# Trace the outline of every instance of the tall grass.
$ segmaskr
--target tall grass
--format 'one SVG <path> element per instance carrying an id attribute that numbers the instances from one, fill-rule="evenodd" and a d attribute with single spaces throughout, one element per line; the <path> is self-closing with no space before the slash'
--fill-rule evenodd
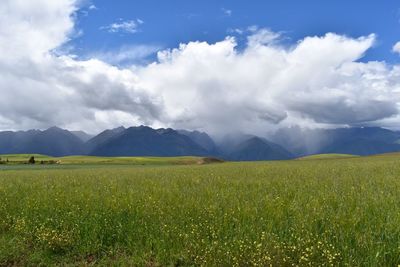
<path id="1" fill-rule="evenodd" d="M 0 265 L 41 265 L 62 264 L 82 265 L 86 264 L 156 266 L 182 265 L 229 266 L 271 266 L 394 266 L 400 262 L 400 158 L 392 157 L 252 163 L 230 163 L 196 166 L 131 167 L 59 169 L 0 171 Z"/>

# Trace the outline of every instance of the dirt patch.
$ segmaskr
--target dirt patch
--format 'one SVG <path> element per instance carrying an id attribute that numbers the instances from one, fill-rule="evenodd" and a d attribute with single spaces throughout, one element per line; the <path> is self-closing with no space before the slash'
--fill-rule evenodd
<path id="1" fill-rule="evenodd" d="M 202 158 L 196 163 L 201 164 L 207 164 L 218 163 L 222 163 L 226 161 L 223 160 L 218 158 L 210 157 L 205 157 L 203 158 Z"/>

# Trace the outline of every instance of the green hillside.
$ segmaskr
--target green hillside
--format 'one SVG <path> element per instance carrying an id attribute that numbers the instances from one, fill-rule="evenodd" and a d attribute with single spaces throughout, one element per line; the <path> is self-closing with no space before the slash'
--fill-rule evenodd
<path id="1" fill-rule="evenodd" d="M 333 159 L 350 158 L 359 157 L 358 155 L 344 154 L 316 154 L 314 155 L 306 156 L 298 158 L 296 159 L 299 160 L 310 160 L 327 159 Z"/>
<path id="2" fill-rule="evenodd" d="M 198 157 L 193 157 L 189 156 L 185 157 L 106 157 L 84 156 L 49 157 L 51 156 L 36 154 L 14 154 L 10 155 L 0 155 L 0 157 L 3 163 L 12 164 L 26 164 L 31 156 L 34 156 L 36 164 L 57 164 L 61 165 L 76 164 L 88 164 L 92 165 L 99 164 L 117 164 L 140 165 L 179 165 L 202 164 L 209 163 L 218 162 L 218 160 L 210 158 Z"/>

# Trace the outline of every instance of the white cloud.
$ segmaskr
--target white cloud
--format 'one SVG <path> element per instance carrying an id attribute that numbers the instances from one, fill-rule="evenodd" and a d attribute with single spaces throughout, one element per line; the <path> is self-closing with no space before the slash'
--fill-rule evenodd
<path id="1" fill-rule="evenodd" d="M 191 42 L 170 50 L 158 52 L 158 62 L 126 68 L 111 65 L 149 53 L 147 49 L 154 53 L 155 48 L 130 48 L 85 60 L 79 60 L 71 56 L 56 56 L 52 51 L 67 42 L 74 32 L 73 14 L 76 10 L 76 2 L 71 0 L 47 1 L 6 0 L 0 4 L 0 129 L 16 129 L 43 128 L 52 125 L 95 132 L 101 129 L 123 125 L 128 126 L 141 123 L 151 125 L 205 130 L 215 134 L 238 131 L 259 134 L 278 127 L 294 125 L 314 127 L 320 126 L 381 124 L 386 126 L 389 122 L 399 122 L 400 88 L 400 66 L 391 66 L 383 62 L 362 62 L 358 61 L 375 42 L 375 35 L 353 38 L 330 33 L 323 36 L 306 37 L 290 47 L 279 44 L 281 34 L 253 27 L 245 48 L 238 50 L 235 38 L 230 37 L 215 43 Z M 117 57 L 113 63 L 111 57 Z"/>
<path id="2" fill-rule="evenodd" d="M 236 34 L 241 35 L 245 33 L 245 31 L 243 29 L 239 28 L 229 28 L 227 31 L 227 33 L 232 34 Z"/>
<path id="3" fill-rule="evenodd" d="M 73 31 L 74 22 L 71 17 L 76 9 L 75 1 L 71 0 L 56 1 L 38 0 L 33 1 L 17 0 L 5 0 L 0 3 L 0 52 L 2 62 L 25 58 L 39 59 L 51 50 L 66 42 Z"/>
<path id="4" fill-rule="evenodd" d="M 253 28 L 256 26 L 253 26 L 248 29 L 251 33 L 251 35 L 247 37 L 248 41 L 248 47 L 253 47 L 259 45 L 263 46 L 264 45 L 269 45 L 274 43 L 280 39 L 281 35 L 280 33 L 277 33 L 265 28 L 259 29 L 257 28 L 259 27 Z"/>
<path id="5" fill-rule="evenodd" d="M 132 34 L 138 32 L 139 29 L 138 29 L 140 25 L 144 23 L 144 21 L 140 19 L 135 19 L 137 20 L 127 20 L 125 21 L 121 20 L 117 22 L 110 24 L 111 25 L 101 27 L 100 29 L 105 30 L 106 30 L 111 33 L 114 33 L 123 32 Z"/>
<path id="6" fill-rule="evenodd" d="M 397 92 L 400 88 L 400 84 L 395 77 L 400 72 L 396 69 L 377 62 L 363 63 L 357 62 L 373 44 L 375 39 L 374 35 L 355 39 L 330 33 L 321 37 L 308 37 L 289 48 L 272 43 L 276 35 L 262 28 L 249 37 L 248 47 L 242 52 L 237 51 L 235 39 L 230 38 L 214 44 L 195 42 L 181 45 L 180 48 L 159 53 L 159 63 L 145 67 L 138 73 L 143 87 L 162 96 L 170 122 L 173 126 L 181 128 L 195 128 L 206 129 L 212 132 L 242 131 L 253 133 L 261 133 L 275 127 L 297 124 L 311 126 L 331 124 L 342 125 L 366 123 L 390 117 L 398 113 L 397 104 L 399 97 Z"/>
<path id="7" fill-rule="evenodd" d="M 232 12 L 233 14 L 232 10 L 224 8 L 221 9 L 221 10 L 224 14 L 224 15 L 229 17 L 232 16 Z"/>
<path id="8" fill-rule="evenodd" d="M 89 57 L 98 59 L 113 65 L 123 66 L 137 64 L 141 64 L 145 63 L 148 57 L 157 53 L 162 47 L 155 45 L 127 45 L 121 47 L 118 49 L 111 51 L 102 51 L 93 53 L 89 55 Z"/>
<path id="9" fill-rule="evenodd" d="M 20 0 L 5 0 L 0 5 L 0 129 L 17 129 L 40 128 L 56 125 L 67 127 L 83 128 L 91 132 L 95 132 L 103 128 L 122 124 L 129 125 L 137 123 L 151 123 L 157 120 L 159 109 L 157 96 L 152 96 L 143 89 L 136 85 L 138 77 L 132 71 L 119 69 L 101 61 L 93 59 L 84 61 L 79 61 L 70 56 L 55 56 L 52 51 L 65 43 L 74 32 L 74 18 L 73 14 L 76 10 L 76 1 L 68 0 L 51 1 L 43 0 L 28 1 Z"/>
<path id="10" fill-rule="evenodd" d="M 270 45 L 279 42 L 282 38 L 282 33 L 278 32 L 275 32 L 267 28 L 261 28 L 257 25 L 253 25 L 245 28 L 231 28 L 227 30 L 228 35 L 229 34 L 236 35 L 242 35 L 246 36 L 247 34 L 247 44 L 250 48 L 250 46 L 259 45 Z"/>
<path id="11" fill-rule="evenodd" d="M 398 42 L 393 46 L 392 50 L 395 54 L 396 53 L 400 54 L 400 42 Z"/>

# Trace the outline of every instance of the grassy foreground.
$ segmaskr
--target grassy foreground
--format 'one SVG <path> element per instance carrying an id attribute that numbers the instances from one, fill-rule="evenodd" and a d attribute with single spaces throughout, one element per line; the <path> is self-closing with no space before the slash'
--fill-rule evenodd
<path id="1" fill-rule="evenodd" d="M 171 265 L 240 266 L 298 266 L 397 266 L 400 262 L 400 156 L 394 155 L 380 157 L 350 158 L 346 160 L 319 160 L 248 163 L 231 163 L 204 165 L 147 167 L 118 165 L 108 168 L 76 168 L 34 169 L 0 170 L 0 265 L 80 265 L 93 264 L 107 265 L 167 266 Z"/>

